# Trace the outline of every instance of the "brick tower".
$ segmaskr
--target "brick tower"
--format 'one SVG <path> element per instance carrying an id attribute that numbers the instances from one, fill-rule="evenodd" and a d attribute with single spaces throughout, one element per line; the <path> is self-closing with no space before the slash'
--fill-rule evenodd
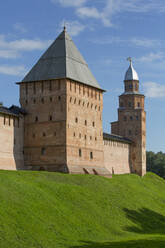
<path id="1" fill-rule="evenodd" d="M 130 65 L 125 75 L 124 83 L 125 89 L 124 93 L 119 96 L 118 121 L 111 123 L 111 130 L 112 134 L 116 134 L 128 138 L 134 142 L 131 147 L 130 158 L 130 163 L 131 171 L 138 174 L 142 176 L 146 173 L 146 114 L 144 108 L 144 102 L 145 96 L 139 93 L 139 80 L 137 72 L 135 71 L 133 67 L 131 58 L 128 58 Z"/>
<path id="2" fill-rule="evenodd" d="M 103 91 L 89 69 L 87 64 L 70 37 L 65 28 L 62 32 L 26 76 L 20 84 L 20 104 L 26 110 L 24 134 L 24 148 L 25 166 L 30 169 L 39 170 L 59 171 L 64 172 L 77 173 L 110 174 L 104 167 L 103 139 L 102 120 L 103 96 Z"/>

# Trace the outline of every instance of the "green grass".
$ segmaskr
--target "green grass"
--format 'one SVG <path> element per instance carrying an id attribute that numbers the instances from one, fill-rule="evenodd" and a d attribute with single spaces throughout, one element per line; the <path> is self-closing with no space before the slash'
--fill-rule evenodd
<path id="1" fill-rule="evenodd" d="M 55 173 L 20 171 L 15 172 L 9 171 L 0 171 L 0 248 L 87 248 L 141 248 L 145 247 L 154 248 L 165 247 L 165 181 L 157 176 L 150 173 L 142 178 L 136 175 L 123 175 L 115 176 L 111 179 L 89 175 L 71 175 Z"/>

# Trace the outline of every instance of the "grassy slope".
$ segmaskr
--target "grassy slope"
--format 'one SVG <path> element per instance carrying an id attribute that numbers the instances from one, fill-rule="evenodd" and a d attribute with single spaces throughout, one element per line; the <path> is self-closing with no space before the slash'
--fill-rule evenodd
<path id="1" fill-rule="evenodd" d="M 125 175 L 115 176 L 111 179 L 89 175 L 67 175 L 55 173 L 41 172 L 16 172 L 0 171 L 0 247 L 5 248 L 63 248 L 128 248 L 136 247 L 134 248 L 148 247 L 148 245 L 153 248 L 165 247 L 165 181 L 154 174 L 149 174 L 142 178 L 136 175 Z"/>

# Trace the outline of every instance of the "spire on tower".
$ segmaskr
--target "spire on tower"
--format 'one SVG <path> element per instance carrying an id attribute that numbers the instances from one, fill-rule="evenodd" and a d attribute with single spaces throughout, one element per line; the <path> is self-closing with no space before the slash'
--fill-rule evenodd
<path id="1" fill-rule="evenodd" d="M 66 22 L 64 22 L 64 31 L 66 31 Z"/>
<path id="2" fill-rule="evenodd" d="M 127 81 L 130 80 L 128 81 L 133 80 L 139 80 L 138 75 L 133 66 L 132 62 L 132 58 L 130 57 L 128 57 L 127 60 L 128 61 L 130 62 L 130 65 L 125 75 L 125 79 L 123 80 Z"/>
<path id="3" fill-rule="evenodd" d="M 128 56 L 127 61 L 131 62 L 130 63 L 131 66 L 132 64 L 132 59 L 133 58 L 129 57 Z"/>

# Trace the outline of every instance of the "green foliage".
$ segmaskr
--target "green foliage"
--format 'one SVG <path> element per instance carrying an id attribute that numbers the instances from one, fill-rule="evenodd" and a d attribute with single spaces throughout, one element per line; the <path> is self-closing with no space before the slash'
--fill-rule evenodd
<path id="1" fill-rule="evenodd" d="M 142 248 L 148 245 L 152 248 L 165 247 L 165 181 L 154 174 L 149 173 L 142 178 L 136 175 L 114 175 L 112 179 L 105 178 L 91 175 L 73 175 L 44 172 L 19 171 L 15 172 L 9 171 L 0 171 L 0 247 L 5 248 L 91 248 Z"/>
<path id="2" fill-rule="evenodd" d="M 146 153 L 147 162 L 146 160 L 147 166 L 147 171 L 149 171 L 153 172 L 162 177 L 165 179 L 165 153 L 160 152 L 156 153 L 150 151 Z"/>

